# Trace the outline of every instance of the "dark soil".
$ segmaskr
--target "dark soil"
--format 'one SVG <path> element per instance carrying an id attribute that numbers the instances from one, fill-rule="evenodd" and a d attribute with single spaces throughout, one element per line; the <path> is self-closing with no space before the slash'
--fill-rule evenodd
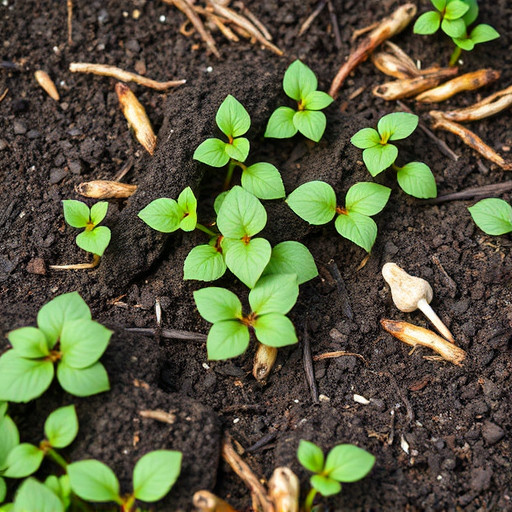
<path id="1" fill-rule="evenodd" d="M 336 234 L 333 226 L 311 229 L 279 202 L 268 203 L 270 221 L 264 234 L 273 242 L 297 238 L 308 246 L 319 264 L 320 277 L 302 286 L 299 301 L 290 314 L 301 339 L 307 319 L 313 354 L 336 350 L 360 353 L 367 360 L 345 357 L 314 363 L 321 402 L 313 403 L 303 369 L 301 344 L 280 350 L 275 370 L 264 385 L 251 377 L 252 352 L 229 362 L 207 363 L 205 344 L 128 335 L 123 327 L 155 327 L 155 299 L 163 305 L 164 326 L 207 333 L 208 326 L 196 312 L 191 293 L 203 284 L 182 281 L 183 260 L 194 244 L 205 241 L 201 233 L 162 235 L 148 229 L 135 214 L 157 196 L 175 197 L 188 184 L 201 195 L 201 219 L 212 221 L 212 198 L 221 188 L 222 176 L 191 160 L 196 145 L 215 131 L 214 113 L 227 93 L 235 95 L 251 113 L 251 161 L 272 161 L 282 172 L 288 193 L 305 180 L 324 179 L 341 195 L 356 181 L 369 180 L 359 152 L 347 142 L 352 133 L 398 107 L 371 96 L 371 86 L 388 80 L 368 63 L 361 65 L 341 90 L 340 99 L 327 109 L 328 127 L 320 145 L 308 144 L 300 136 L 288 141 L 264 141 L 262 135 L 271 110 L 287 101 L 281 89 L 282 73 L 293 59 L 300 58 L 315 70 L 324 91 L 351 48 L 351 32 L 379 20 L 399 4 L 388 0 L 335 1 L 343 43 L 342 51 L 336 50 L 327 8 L 300 39 L 297 30 L 317 1 L 247 2 L 269 29 L 286 55 L 282 58 L 247 43 L 229 44 L 216 35 L 223 61 L 207 55 L 198 39 L 178 34 L 185 17 L 159 1 L 75 1 L 73 46 L 67 46 L 65 2 L 7 0 L 0 7 L 1 59 L 17 63 L 20 70 L 0 70 L 0 93 L 10 88 L 0 107 L 0 326 L 2 332 L 34 323 L 38 309 L 57 294 L 77 290 L 91 307 L 95 318 L 117 331 L 103 360 L 112 381 L 112 392 L 83 400 L 66 395 L 56 385 L 38 401 L 10 408 L 27 441 L 38 441 L 46 415 L 60 404 L 77 403 L 80 435 L 65 456 L 71 461 L 93 456 L 111 465 L 128 491 L 131 470 L 138 457 L 153 449 L 171 448 L 183 451 L 183 471 L 175 488 L 156 510 L 191 510 L 192 493 L 201 488 L 213 490 L 241 510 L 249 510 L 249 492 L 218 456 L 222 431 L 229 432 L 245 449 L 271 433 L 271 442 L 245 456 L 255 471 L 268 479 L 277 465 L 291 465 L 306 490 L 308 477 L 294 457 L 299 439 L 310 439 L 326 449 L 343 442 L 355 443 L 376 455 L 378 461 L 371 475 L 361 482 L 344 486 L 342 494 L 327 501 L 331 510 L 490 511 L 512 510 L 511 398 L 512 268 L 510 237 L 488 237 L 474 226 L 463 201 L 427 207 L 400 192 L 392 175 L 380 176 L 378 181 L 394 188 L 388 207 L 377 218 L 379 237 L 367 265 L 356 271 L 365 253 Z M 433 306 L 468 354 L 464 367 L 424 359 L 428 351 L 413 352 L 380 329 L 380 318 L 394 318 L 428 326 L 421 313 L 403 314 L 395 309 L 379 270 L 389 260 L 432 283 L 435 293 Z M 58 272 L 47 269 L 50 264 L 80 262 L 87 256 L 73 244 L 76 232 L 64 224 L 60 200 L 77 197 L 74 186 L 90 179 L 112 179 L 131 157 L 136 162 L 125 180 L 140 187 L 130 200 L 111 203 L 106 224 L 112 228 L 113 239 L 98 269 L 87 272 Z M 165 95 L 132 85 L 159 134 L 158 149 L 151 159 L 132 137 L 119 110 L 112 79 L 68 73 L 70 61 L 106 62 L 131 70 L 145 66 L 149 77 L 160 79 L 187 78 L 187 84 Z M 506 180 L 506 173 L 478 157 L 453 136 L 440 134 L 461 158 L 456 162 L 445 157 L 419 129 L 401 148 L 400 159 L 425 161 L 433 170 L 441 194 Z M 487 67 L 503 70 L 501 80 L 483 93 L 472 92 L 449 101 L 447 105 L 464 105 L 512 83 L 512 5 L 506 0 L 481 5 L 481 20 L 496 27 L 503 37 L 464 56 L 466 71 Z M 452 49 L 442 37 L 414 37 L 410 27 L 395 41 L 424 66 L 446 62 Z M 482 138 L 506 156 L 512 143 L 509 112 L 471 126 Z M 47 69 L 62 94 L 59 104 L 47 97 L 32 78 L 34 70 Z M 326 266 L 332 258 L 342 272 L 354 316 L 347 319 L 338 289 Z M 172 426 L 140 417 L 140 410 L 162 409 L 176 416 Z M 244 286 L 225 276 L 219 283 L 244 296 Z M 408 105 L 427 121 L 428 106 Z M 368 398 L 369 406 L 354 402 L 354 393 Z M 352 101 L 347 97 L 363 86 L 365 91 Z M 427 10 L 429 2 L 421 0 L 420 12 Z M 132 17 L 134 8 L 142 11 L 139 20 Z"/>

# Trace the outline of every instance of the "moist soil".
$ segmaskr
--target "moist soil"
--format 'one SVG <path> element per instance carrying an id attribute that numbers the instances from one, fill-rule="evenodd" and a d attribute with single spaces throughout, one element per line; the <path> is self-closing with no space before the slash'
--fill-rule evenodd
<path id="1" fill-rule="evenodd" d="M 155 301 L 161 302 L 163 327 L 207 333 L 208 325 L 196 311 L 191 293 L 205 284 L 183 280 L 183 260 L 194 244 L 206 242 L 202 233 L 162 235 L 149 229 L 135 215 L 154 198 L 175 196 L 188 185 L 200 196 L 200 218 L 205 224 L 213 220 L 212 200 L 222 188 L 223 175 L 191 160 L 196 145 L 216 132 L 214 117 L 219 104 L 229 92 L 244 104 L 252 117 L 250 161 L 271 161 L 281 170 L 287 192 L 306 181 L 320 178 L 332 184 L 340 198 L 354 182 L 371 180 L 356 149 L 347 141 L 355 131 L 400 108 L 372 96 L 371 87 L 388 80 L 369 63 L 362 64 L 345 83 L 338 100 L 326 110 L 328 121 L 325 137 L 316 146 L 299 136 L 287 141 L 263 140 L 265 122 L 276 107 L 288 103 L 280 85 L 285 68 L 298 57 L 315 70 L 324 91 L 352 48 L 351 32 L 379 20 L 399 5 L 389 0 L 334 1 L 343 47 L 337 50 L 327 7 L 302 37 L 298 28 L 316 6 L 316 1 L 248 2 L 250 8 L 270 30 L 285 56 L 281 58 L 248 42 L 228 43 L 215 33 L 222 59 L 208 55 L 196 34 L 188 38 L 178 32 L 185 16 L 159 1 L 74 1 L 73 45 L 67 44 L 65 3 L 45 1 L 19 2 L 5 0 L 0 7 L 1 59 L 17 64 L 17 70 L 4 63 L 0 72 L 0 92 L 10 89 L 0 105 L 0 331 L 34 324 L 38 309 L 58 294 L 77 290 L 91 307 L 94 318 L 116 331 L 103 360 L 111 378 L 112 391 L 85 399 L 68 396 L 55 384 L 41 399 L 9 408 L 26 441 L 39 442 L 46 414 L 60 405 L 76 403 L 80 424 L 79 437 L 64 454 L 68 461 L 94 457 L 111 465 L 127 492 L 134 462 L 150 449 L 171 448 L 183 451 L 183 471 L 174 489 L 154 510 L 192 510 L 192 494 L 199 489 L 211 489 L 241 511 L 251 510 L 248 490 L 220 458 L 221 435 L 227 431 L 245 450 L 244 457 L 256 473 L 268 479 L 276 466 L 287 465 L 297 472 L 306 493 L 308 476 L 295 459 L 299 439 L 313 440 L 325 450 L 339 443 L 354 443 L 377 456 L 374 471 L 361 482 L 344 485 L 342 494 L 325 501 L 328 510 L 421 511 L 466 511 L 512 510 L 511 389 L 512 268 L 510 236 L 489 237 L 476 228 L 467 212 L 468 200 L 428 206 L 401 193 L 390 171 L 376 180 L 394 189 L 388 206 L 377 218 L 379 236 L 367 264 L 358 270 L 365 252 L 338 236 L 333 225 L 311 229 L 279 201 L 267 202 L 269 221 L 264 234 L 273 244 L 288 239 L 300 240 L 313 252 L 321 276 L 301 286 L 300 299 L 290 314 L 298 332 L 299 344 L 280 350 L 275 369 L 265 383 L 257 383 L 251 375 L 253 348 L 241 357 L 225 362 L 207 362 L 205 343 L 128 333 L 126 327 L 156 328 Z M 381 318 L 401 319 L 429 328 L 421 313 L 402 314 L 394 306 L 379 270 L 390 260 L 430 282 L 435 292 L 433 306 L 468 355 L 463 367 L 425 358 L 430 351 L 410 349 L 380 329 Z M 64 224 L 61 199 L 79 198 L 73 188 L 84 180 L 111 179 L 129 162 L 133 164 L 124 180 L 140 187 L 128 201 L 111 201 L 106 223 L 112 230 L 112 241 L 99 267 L 91 271 L 54 272 L 49 264 L 85 262 L 87 255 L 73 244 L 76 231 Z M 400 146 L 400 162 L 424 161 L 434 170 L 440 194 L 506 181 L 507 173 L 479 157 L 452 135 L 439 134 L 461 158 L 449 159 L 419 130 Z M 117 102 L 113 79 L 69 73 L 68 66 L 73 61 L 108 63 L 161 80 L 186 78 L 186 85 L 164 94 L 130 84 L 158 132 L 158 149 L 149 158 L 130 133 Z M 465 93 L 440 107 L 463 106 L 511 84 L 512 6 L 507 0 L 481 4 L 481 20 L 494 26 L 503 37 L 463 56 L 465 72 L 489 66 L 502 71 L 501 80 L 483 92 Z M 424 66 L 446 63 L 452 49 L 444 38 L 414 36 L 410 27 L 394 40 Z M 512 143 L 509 112 L 471 125 L 475 132 L 506 157 Z M 313 400 L 303 367 L 303 342 L 307 329 L 313 355 L 340 350 L 362 355 L 315 361 L 314 367 L 320 400 Z M 45 68 L 61 92 L 60 103 L 49 98 L 35 83 L 33 71 Z M 248 291 L 229 274 L 217 282 L 245 298 Z M 171 413 L 171 424 L 145 418 L 139 412 L 158 409 Z M 330 271 L 334 261 L 347 288 L 342 294 Z M 409 102 L 409 106 L 428 124 L 428 107 Z M 369 400 L 366 406 L 353 400 L 355 393 Z M 56 469 L 47 461 L 40 476 Z M 419 12 L 427 11 L 430 2 L 420 1 Z M 347 318 L 347 300 L 354 315 Z"/>

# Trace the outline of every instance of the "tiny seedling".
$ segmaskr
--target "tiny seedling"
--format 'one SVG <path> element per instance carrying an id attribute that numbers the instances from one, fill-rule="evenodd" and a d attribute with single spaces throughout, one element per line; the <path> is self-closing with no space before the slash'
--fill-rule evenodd
<path id="1" fill-rule="evenodd" d="M 501 199 L 495 198 L 488 198 L 480 201 L 468 209 L 475 223 L 481 230 L 490 235 L 502 235 L 512 232 L 512 208 L 509 203 Z"/>
<path id="2" fill-rule="evenodd" d="M 46 480 L 44 484 L 33 478 L 27 478 L 20 486 L 17 491 L 13 503 L 0 506 L 0 511 L 5 512 L 64 512 L 69 507 L 69 492 L 65 500 L 63 495 L 56 494 L 53 488 L 53 479 L 52 484 L 48 485 Z M 64 476 L 58 480 L 63 482 L 68 477 Z M 48 477 L 56 479 L 58 477 Z"/>
<path id="3" fill-rule="evenodd" d="M 311 488 L 304 503 L 304 512 L 311 512 L 314 500 L 317 493 L 325 497 L 337 494 L 341 491 L 341 483 L 351 483 L 362 479 L 370 472 L 375 462 L 375 456 L 352 444 L 341 444 L 332 448 L 325 459 L 323 451 L 315 444 L 309 441 L 301 440 L 298 447 L 297 456 L 302 466 L 315 474 L 310 479 Z"/>
<path id="4" fill-rule="evenodd" d="M 301 218 L 313 225 L 321 225 L 330 222 L 336 214 L 335 228 L 341 236 L 350 240 L 370 253 L 377 235 L 377 225 L 370 217 L 377 214 L 385 207 L 390 195 L 390 189 L 378 184 L 366 182 L 357 183 L 350 188 L 347 193 L 344 207 L 338 206 L 335 193 L 331 185 L 321 181 L 313 181 L 301 185 L 289 195 L 286 201 L 292 210 Z"/>
<path id="5" fill-rule="evenodd" d="M 314 72 L 307 66 L 297 59 L 286 70 L 283 81 L 283 88 L 287 96 L 297 102 L 297 110 L 284 106 L 278 108 L 271 114 L 264 137 L 277 138 L 281 139 L 293 137 L 298 131 L 311 140 L 319 142 L 325 130 L 326 124 L 326 116 L 320 111 L 332 103 L 333 98 L 326 93 L 317 90 L 318 83 Z"/>
<path id="6" fill-rule="evenodd" d="M 19 445 L 20 441 L 18 428 L 9 415 L 7 415 L 7 402 L 0 402 L 0 503 L 2 503 L 6 496 L 7 488 L 5 481 L 2 476 L 5 474 L 5 470 L 7 466 L 7 460 L 10 453 Z"/>
<path id="7" fill-rule="evenodd" d="M 132 477 L 133 489 L 131 493 L 127 495 L 120 495 L 120 484 L 114 472 L 105 464 L 96 460 L 87 460 L 75 462 L 67 466 L 67 471 L 71 488 L 74 493 L 84 500 L 91 502 L 114 502 L 121 506 L 122 512 L 130 512 L 135 511 L 135 500 L 140 500 L 144 502 L 155 502 L 164 497 L 170 490 L 180 474 L 182 457 L 181 452 L 170 450 L 157 450 L 148 453 L 139 459 L 134 468 Z"/>
<path id="8" fill-rule="evenodd" d="M 397 173 L 397 179 L 402 190 L 413 197 L 422 198 L 432 198 L 437 196 L 437 189 L 435 179 L 429 167 L 421 162 L 411 162 L 399 168 L 395 163 L 398 156 L 398 148 L 389 142 L 404 139 L 413 133 L 418 124 L 418 116 L 409 113 L 399 112 L 383 116 L 379 121 L 376 130 L 372 128 L 365 128 L 357 132 L 350 140 L 353 145 L 363 150 L 363 161 L 373 178 L 391 166 Z"/>
<path id="9" fill-rule="evenodd" d="M 76 291 L 58 296 L 42 307 L 37 316 L 38 327 L 23 327 L 10 332 L 7 337 L 12 347 L 0 357 L 0 400 L 16 402 L 27 402 L 38 397 L 48 389 L 55 375 L 54 365 L 57 365 L 57 379 L 66 392 L 78 396 L 88 396 L 109 390 L 109 380 L 104 366 L 98 361 L 108 345 L 112 332 L 97 322 L 92 320 L 90 309 Z"/>
<path id="10" fill-rule="evenodd" d="M 252 311 L 247 315 L 242 314 L 242 305 L 237 296 L 228 290 L 216 287 L 204 288 L 194 292 L 194 298 L 200 315 L 207 321 L 213 324 L 208 335 L 207 342 L 208 360 L 222 360 L 236 357 L 245 352 L 248 347 L 250 339 L 250 328 L 252 328 L 258 341 L 265 345 L 277 348 L 297 343 L 297 338 L 293 324 L 285 315 L 290 311 L 295 304 L 299 293 L 296 275 L 292 274 L 272 275 L 261 278 L 249 294 L 248 300 Z"/>

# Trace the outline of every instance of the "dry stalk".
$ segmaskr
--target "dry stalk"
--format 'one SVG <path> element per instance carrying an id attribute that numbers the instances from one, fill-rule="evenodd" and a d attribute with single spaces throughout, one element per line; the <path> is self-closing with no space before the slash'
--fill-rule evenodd
<path id="1" fill-rule="evenodd" d="M 87 182 L 83 182 L 76 186 L 75 189 L 79 194 L 85 197 L 100 199 L 127 198 L 134 194 L 137 189 L 137 185 L 132 185 L 121 183 L 116 181 L 98 180 Z"/>
<path id="2" fill-rule="evenodd" d="M 418 76 L 419 72 L 415 65 L 412 68 L 408 62 L 404 62 L 394 55 L 386 52 L 379 52 L 372 55 L 372 62 L 378 70 L 387 75 L 400 79 L 408 79 L 412 77 Z"/>
<path id="3" fill-rule="evenodd" d="M 245 5 L 242 1 L 237 1 L 234 5 L 240 9 L 243 15 L 247 17 L 257 28 L 263 35 L 267 40 L 272 41 L 273 38 L 265 26 Z"/>
<path id="4" fill-rule="evenodd" d="M 73 43 L 72 34 L 72 27 L 73 5 L 73 1 L 71 0 L 67 0 L 67 18 L 68 40 L 68 44 L 72 44 Z"/>
<path id="5" fill-rule="evenodd" d="M 264 381 L 268 377 L 271 372 L 277 357 L 278 352 L 277 348 L 266 345 L 259 343 L 255 355 L 253 365 L 253 375 L 259 382 Z"/>
<path id="6" fill-rule="evenodd" d="M 41 87 L 50 97 L 56 101 L 59 101 L 60 97 L 56 87 L 54 83 L 46 72 L 41 70 L 37 70 L 34 74 L 36 80 Z"/>
<path id="7" fill-rule="evenodd" d="M 325 0 L 321 0 L 316 6 L 312 13 L 308 17 L 303 23 L 300 28 L 298 34 L 299 37 L 303 35 L 310 27 L 313 22 L 321 12 L 328 2 Z"/>
<path id="8" fill-rule="evenodd" d="M 92 269 L 99 265 L 100 260 L 100 256 L 93 254 L 93 260 L 89 263 L 74 264 L 60 265 L 50 265 L 49 268 L 55 270 L 77 270 Z"/>
<path id="9" fill-rule="evenodd" d="M 176 419 L 176 415 L 159 409 L 156 410 L 143 410 L 139 411 L 139 415 L 144 418 L 153 419 L 161 422 L 166 423 L 171 425 L 175 423 Z"/>
<path id="10" fill-rule="evenodd" d="M 193 497 L 193 505 L 197 508 L 199 512 L 238 512 L 226 502 L 220 498 L 216 496 L 210 492 L 205 490 L 201 490 L 196 492 Z"/>
<path id="11" fill-rule="evenodd" d="M 313 356 L 313 360 L 316 361 L 320 361 L 325 359 L 352 356 L 360 358 L 367 366 L 369 364 L 361 354 L 342 351 L 334 351 L 332 352 L 328 352 L 320 354 Z"/>

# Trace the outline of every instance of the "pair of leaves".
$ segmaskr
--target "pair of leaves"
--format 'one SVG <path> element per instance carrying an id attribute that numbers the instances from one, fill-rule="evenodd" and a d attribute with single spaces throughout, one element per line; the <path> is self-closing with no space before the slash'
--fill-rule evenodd
<path id="1" fill-rule="evenodd" d="M 413 30 L 415 34 L 429 35 L 437 32 L 440 27 L 444 33 L 453 38 L 462 37 L 466 32 L 466 26 L 470 24 L 465 21 L 464 16 L 470 11 L 470 5 L 462 0 L 430 0 L 436 9 L 436 11 L 430 11 L 421 15 L 416 21 Z M 474 8 L 470 14 L 470 16 L 474 16 Z M 474 19 L 469 22 L 473 23 Z"/>
<path id="2" fill-rule="evenodd" d="M 480 201 L 468 209 L 474 221 L 481 230 L 490 235 L 500 235 L 512 232 L 512 207 L 505 200 L 494 198 L 489 198 Z"/>
<path id="3" fill-rule="evenodd" d="M 204 319 L 213 324 L 208 335 L 207 342 L 208 358 L 212 360 L 221 360 L 239 356 L 247 349 L 250 340 L 249 325 L 254 328 L 256 338 L 263 344 L 274 347 L 280 347 L 296 343 L 297 339 L 294 327 L 291 321 L 285 316 L 295 304 L 298 296 L 298 289 L 297 278 L 295 274 L 282 274 L 263 277 L 251 291 L 248 298 L 252 312 L 247 318 L 242 315 L 242 305 L 237 296 L 228 290 L 216 287 L 204 288 L 194 292 L 194 297 L 199 313 Z"/>
<path id="4" fill-rule="evenodd" d="M 341 491 L 341 486 L 340 482 L 347 483 L 358 481 L 365 477 L 371 470 L 375 462 L 375 457 L 371 454 L 360 448 L 354 445 L 348 444 L 341 444 L 332 448 L 325 459 L 322 450 L 312 442 L 301 440 L 299 444 L 297 455 L 300 463 L 307 469 L 316 474 L 311 477 L 310 482 L 313 487 L 324 496 L 328 496 L 336 494 Z"/>
<path id="5" fill-rule="evenodd" d="M 111 232 L 109 228 L 104 226 L 98 226 L 104 219 L 107 213 L 108 207 L 108 203 L 103 201 L 95 204 L 90 208 L 83 202 L 75 200 L 64 200 L 63 203 L 64 216 L 67 223 L 71 226 L 77 228 L 85 228 L 85 230 L 76 237 L 76 243 L 82 249 L 101 257 L 108 246 L 111 238 Z"/>
<path id="6" fill-rule="evenodd" d="M 54 364 L 52 359 L 58 359 L 57 377 L 62 387 L 68 392 L 77 396 L 89 396 L 109 389 L 109 381 L 104 367 L 98 360 L 104 352 L 113 333 L 100 324 L 92 320 L 89 308 L 76 291 L 58 296 L 41 308 L 37 318 L 38 328 L 24 327 L 10 332 L 7 337 L 13 348 L 0 356 L 0 400 L 19 402 L 26 402 L 38 397 L 48 388 L 54 378 Z M 56 351 L 57 341 L 60 345 Z"/>
<path id="7" fill-rule="evenodd" d="M 196 227 L 197 223 L 197 201 L 195 196 L 190 187 L 186 187 L 180 194 L 177 201 L 173 199 L 165 198 L 160 198 L 153 201 L 138 213 L 138 217 L 155 230 L 166 233 L 170 233 L 180 229 L 187 232 L 193 231 Z"/>
<path id="8" fill-rule="evenodd" d="M 159 500 L 168 493 L 176 481 L 180 473 L 182 456 L 181 452 L 170 450 L 157 450 L 148 453 L 139 459 L 133 470 L 133 492 L 131 496 L 145 502 L 154 502 Z M 96 460 L 84 460 L 68 465 L 67 470 L 69 476 L 71 489 L 78 497 L 91 502 L 108 502 L 113 501 L 119 504 L 123 503 L 120 493 L 119 481 L 113 471 L 105 464 Z"/>
<path id="9" fill-rule="evenodd" d="M 328 184 L 321 181 L 314 181 L 303 184 L 289 195 L 286 201 L 292 210 L 299 216 L 311 224 L 320 225 L 330 222 L 338 212 L 335 224 L 336 229 L 340 235 L 350 240 L 367 251 L 371 251 L 377 235 L 377 226 L 370 216 L 377 214 L 385 207 L 390 195 L 390 189 L 381 185 L 363 182 L 354 184 L 348 191 L 345 200 L 345 208 L 338 209 L 334 189 Z"/>
<path id="10" fill-rule="evenodd" d="M 317 79 L 313 71 L 300 61 L 296 60 L 286 70 L 283 81 L 283 88 L 286 94 L 298 103 L 298 110 L 283 106 L 275 110 L 268 121 L 264 137 L 281 138 L 289 138 L 294 136 L 298 131 L 308 138 L 316 142 L 320 140 L 325 130 L 326 124 L 326 116 L 320 111 L 332 103 L 333 99 L 327 94 L 317 90 Z"/>
<path id="11" fill-rule="evenodd" d="M 454 43 L 459 47 L 465 51 L 469 51 L 473 50 L 474 46 L 478 44 L 491 41 L 496 39 L 500 37 L 500 34 L 491 26 L 487 24 L 480 24 L 473 28 L 469 34 L 464 37 L 453 38 Z"/>
<path id="12" fill-rule="evenodd" d="M 33 478 L 26 479 L 20 486 L 17 491 L 13 505 L 6 505 L 10 508 L 5 508 L 0 507 L 0 510 L 12 512 L 64 512 L 69 504 L 69 491 L 66 497 L 63 494 L 64 486 L 68 476 L 64 476 L 59 479 L 56 477 L 48 477 L 44 484 Z M 62 494 L 56 493 L 57 487 L 54 480 L 57 480 L 58 488 Z"/>
<path id="13" fill-rule="evenodd" d="M 216 116 L 216 122 L 221 131 L 227 136 L 229 142 L 225 142 L 217 138 L 212 138 L 208 139 L 199 145 L 196 149 L 193 156 L 194 159 L 213 167 L 223 167 L 232 159 L 240 162 L 244 162 L 249 154 L 250 144 L 247 138 L 241 136 L 245 134 L 249 129 L 251 124 L 250 117 L 245 108 L 232 95 L 228 95 L 218 109 Z"/>

